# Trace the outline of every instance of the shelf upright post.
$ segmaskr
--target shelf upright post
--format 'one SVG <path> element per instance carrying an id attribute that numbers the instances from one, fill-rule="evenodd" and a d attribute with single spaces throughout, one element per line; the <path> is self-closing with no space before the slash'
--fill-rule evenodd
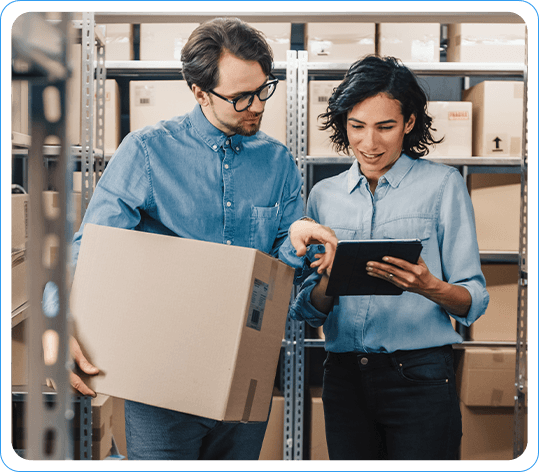
<path id="1" fill-rule="evenodd" d="M 94 69 L 95 53 L 95 30 L 94 13 L 84 12 L 82 23 L 82 57 L 81 110 L 81 173 L 82 184 L 81 187 L 81 216 L 83 217 L 93 193 L 94 177 L 94 147 L 93 143 L 94 123 L 94 81 L 95 73 Z"/>
<path id="2" fill-rule="evenodd" d="M 515 392 L 513 457 L 517 458 L 524 452 L 525 446 L 524 440 L 526 427 L 526 414 L 527 410 L 526 403 L 527 377 L 527 272 L 527 230 L 528 176 L 528 138 L 527 121 L 528 99 L 528 37 L 526 32 L 526 42 L 525 65 L 523 77 L 524 87 L 523 112 L 523 138 L 522 142 L 520 218 L 518 302 L 517 311 L 517 332 L 515 378 Z"/>
<path id="3" fill-rule="evenodd" d="M 66 67 L 66 75 L 52 78 L 47 73 L 30 81 L 32 141 L 29 153 L 30 232 L 27 247 L 28 261 L 31 268 L 28 272 L 29 304 L 28 331 L 26 342 L 28 349 L 28 407 L 25 414 L 26 448 L 26 458 L 30 460 L 72 458 L 73 450 L 70 432 L 74 415 L 69 378 L 70 369 L 68 319 L 69 282 L 67 269 L 70 247 L 67 242 L 71 229 L 67 216 L 67 196 L 72 180 L 69 162 L 69 147 L 66 142 L 66 85 L 69 73 Z M 61 21 L 55 25 L 48 24 L 44 13 L 34 13 L 44 25 L 56 29 L 55 38 L 51 43 L 57 48 L 55 64 L 63 66 L 67 65 L 69 13 L 62 14 Z M 57 136 L 61 142 L 57 166 L 51 171 L 50 180 L 43 162 L 43 146 L 47 136 Z M 42 194 L 48 182 L 58 191 L 58 213 L 47 212 L 42 203 Z M 54 340 L 57 350 L 45 365 L 43 361 L 43 338 L 48 335 Z M 42 391 L 45 378 L 54 380 L 56 393 L 46 401 Z M 46 289 L 57 296 L 57 303 L 49 303 L 43 294 Z M 55 255 L 51 250 L 50 245 L 60 248 Z"/>
<path id="4" fill-rule="evenodd" d="M 294 394 L 295 372 L 295 358 L 294 339 L 295 331 L 294 321 L 288 317 L 286 322 L 284 356 L 282 362 L 284 409 L 283 456 L 283 460 L 292 460 L 294 449 L 294 417 L 295 405 Z M 287 112 L 286 132 L 287 140 L 287 147 L 294 158 L 297 158 L 297 125 L 296 121 L 297 111 L 297 51 L 288 50 L 287 55 L 286 82 L 287 90 L 286 100 Z M 292 294 L 291 302 L 295 298 L 296 292 L 294 287 Z"/>
<path id="5" fill-rule="evenodd" d="M 106 162 L 105 153 L 105 143 L 104 139 L 105 121 L 106 79 L 105 56 L 105 44 L 97 43 L 97 57 L 96 82 L 96 150 L 100 151 L 100 157 L 96 158 L 95 179 L 95 184 L 97 184 L 104 171 Z"/>

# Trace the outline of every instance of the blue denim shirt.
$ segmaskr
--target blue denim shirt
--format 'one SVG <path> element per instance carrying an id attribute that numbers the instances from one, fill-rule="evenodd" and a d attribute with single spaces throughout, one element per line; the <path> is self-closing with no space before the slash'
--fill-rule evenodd
<path id="1" fill-rule="evenodd" d="M 95 190 L 84 217 L 81 227 L 73 238 L 73 258 L 76 263 L 85 224 L 89 223 L 253 248 L 276 256 L 291 223 L 302 216 L 301 177 L 291 155 L 283 144 L 261 132 L 249 137 L 238 135 L 228 137 L 209 122 L 198 105 L 189 114 L 164 121 L 131 133 L 125 138 L 111 159 Z"/>
<path id="2" fill-rule="evenodd" d="M 413 159 L 403 153 L 388 172 L 380 178 L 374 196 L 356 161 L 347 172 L 320 182 L 312 188 L 307 206 L 307 216 L 333 229 L 339 240 L 398 238 L 421 238 L 423 246 L 421 255 L 432 274 L 441 280 L 464 287 L 471 293 L 472 302 L 468 315 L 463 317 L 451 315 L 438 305 L 420 295 L 405 291 L 401 296 L 349 296 L 336 298 L 333 310 L 327 316 L 314 308 L 310 302 L 310 295 L 320 276 L 308 268 L 308 262 L 297 257 L 288 239 L 281 248 L 281 259 L 297 268 L 297 282 L 304 282 L 291 310 L 292 318 L 305 321 L 315 327 L 323 324 L 326 350 L 334 352 L 388 352 L 432 347 L 462 342 L 462 338 L 452 327 L 450 315 L 467 327 L 485 312 L 489 299 L 481 269 L 473 209 L 464 180 L 456 169 L 423 159 Z M 312 248 L 307 255 L 318 252 Z"/>

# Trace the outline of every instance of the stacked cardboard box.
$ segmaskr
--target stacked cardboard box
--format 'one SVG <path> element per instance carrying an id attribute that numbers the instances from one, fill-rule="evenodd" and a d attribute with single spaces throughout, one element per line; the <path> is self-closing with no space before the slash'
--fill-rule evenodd
<path id="1" fill-rule="evenodd" d="M 285 62 L 287 59 L 287 51 L 291 49 L 291 23 L 258 23 L 248 23 L 254 28 L 262 32 L 265 37 L 267 42 L 273 51 L 274 61 Z"/>
<path id="2" fill-rule="evenodd" d="M 26 283 L 26 273 L 27 269 L 26 256 L 26 243 L 28 239 L 29 194 L 12 194 L 11 199 L 12 223 L 12 234 L 11 243 L 12 249 L 11 253 L 12 281 L 12 297 L 11 310 L 13 311 L 28 301 L 28 295 Z"/>
<path id="3" fill-rule="evenodd" d="M 436 140 L 443 138 L 443 141 L 431 148 L 428 156 L 455 157 L 472 157 L 472 104 L 469 102 L 451 101 L 453 102 L 432 101 L 428 103 L 428 113 L 433 119 L 432 126 L 434 130 L 432 134 Z"/>
<path id="4" fill-rule="evenodd" d="M 383 56 L 392 56 L 397 58 L 404 62 L 439 62 L 440 58 L 440 24 L 434 23 L 381 23 L 379 29 L 378 41 L 379 53 Z"/>
<path id="5" fill-rule="evenodd" d="M 283 460 L 284 434 L 284 398 L 279 390 L 275 388 L 273 392 L 272 405 L 267 428 L 259 458 L 259 460 Z"/>
<path id="6" fill-rule="evenodd" d="M 199 25 L 199 23 L 184 23 L 172 24 L 144 23 L 140 25 L 140 60 L 147 61 L 181 61 L 181 51 L 191 34 Z"/>
<path id="7" fill-rule="evenodd" d="M 321 387 L 310 387 L 311 409 L 310 447 L 310 460 L 329 460 L 329 457 L 327 447 L 325 429 L 325 423 L 322 399 L 322 391 Z"/>
<path id="8" fill-rule="evenodd" d="M 448 39 L 447 58 L 448 62 L 501 63 L 525 63 L 526 24 L 484 24 L 464 23 L 462 24 L 449 24 L 448 29 Z"/>
<path id="9" fill-rule="evenodd" d="M 473 143 L 472 150 L 474 156 L 499 158 L 506 157 L 520 157 L 522 153 L 522 143 L 524 92 L 524 82 L 510 81 L 484 81 L 462 92 L 462 100 L 472 102 L 473 126 Z"/>
<path id="10" fill-rule="evenodd" d="M 306 42 L 309 62 L 344 63 L 352 63 L 366 55 L 375 53 L 375 25 L 371 23 L 307 23 L 305 28 Z"/>
<path id="11" fill-rule="evenodd" d="M 457 385 L 461 402 L 461 409 L 463 424 L 463 435 L 461 444 L 460 459 L 465 460 L 509 460 L 513 458 L 514 405 L 515 385 L 515 349 L 501 348 L 466 348 L 457 369 Z"/>
<path id="12" fill-rule="evenodd" d="M 105 29 L 105 53 L 107 61 L 126 61 L 134 59 L 133 40 L 133 25 L 125 23 L 126 24 L 111 24 L 103 25 Z"/>

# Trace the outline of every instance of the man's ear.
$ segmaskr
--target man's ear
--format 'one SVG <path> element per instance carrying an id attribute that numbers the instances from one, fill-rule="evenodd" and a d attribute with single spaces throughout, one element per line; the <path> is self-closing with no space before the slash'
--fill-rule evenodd
<path id="1" fill-rule="evenodd" d="M 209 106 L 210 102 L 208 93 L 204 91 L 198 86 L 195 84 L 192 85 L 192 90 L 195 98 L 199 104 L 203 107 Z"/>

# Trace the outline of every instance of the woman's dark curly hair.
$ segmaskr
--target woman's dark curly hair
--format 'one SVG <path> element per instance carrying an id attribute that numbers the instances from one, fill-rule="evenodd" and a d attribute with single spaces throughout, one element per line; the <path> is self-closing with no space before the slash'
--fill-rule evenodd
<path id="1" fill-rule="evenodd" d="M 418 158 L 430 152 L 427 146 L 440 143 L 443 139 L 436 141 L 431 134 L 432 126 L 432 119 L 427 113 L 427 96 L 419 84 L 414 74 L 397 59 L 392 57 L 382 57 L 370 55 L 354 63 L 347 72 L 342 82 L 334 91 L 328 102 L 327 111 L 318 116 L 324 120 L 320 129 L 324 130 L 332 128 L 333 132 L 330 138 L 337 151 L 349 153 L 349 142 L 346 129 L 347 117 L 349 111 L 357 104 L 368 98 L 384 93 L 391 98 L 400 101 L 402 115 L 406 124 L 411 115 L 416 115 L 415 124 L 411 132 L 405 135 L 403 143 L 403 152 L 413 158 Z"/>

